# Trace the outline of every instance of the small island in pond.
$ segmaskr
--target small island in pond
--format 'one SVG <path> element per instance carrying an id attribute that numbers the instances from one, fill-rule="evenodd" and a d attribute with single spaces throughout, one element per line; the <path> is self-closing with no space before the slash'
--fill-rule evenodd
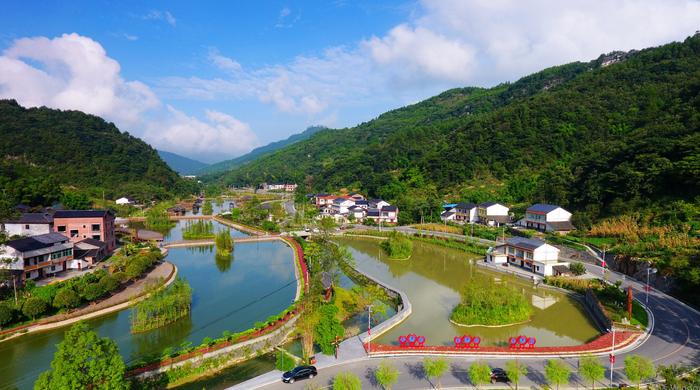
<path id="1" fill-rule="evenodd" d="M 410 238 L 405 235 L 398 232 L 392 232 L 388 239 L 381 243 L 381 247 L 387 252 L 389 258 L 397 260 L 406 260 L 411 257 L 413 249 L 413 243 Z"/>
<path id="2" fill-rule="evenodd" d="M 178 277 L 169 287 L 152 293 L 148 298 L 139 303 L 132 309 L 131 318 L 131 333 L 137 333 L 144 332 L 164 326 L 188 315 L 191 311 L 192 293 L 192 289 L 186 281 Z"/>
<path id="3" fill-rule="evenodd" d="M 490 279 L 481 279 L 473 278 L 465 287 L 462 293 L 462 301 L 452 310 L 451 321 L 459 325 L 470 326 L 504 326 L 528 321 L 533 311 L 532 306 L 524 294 L 516 288 L 503 283 L 498 283 Z"/>

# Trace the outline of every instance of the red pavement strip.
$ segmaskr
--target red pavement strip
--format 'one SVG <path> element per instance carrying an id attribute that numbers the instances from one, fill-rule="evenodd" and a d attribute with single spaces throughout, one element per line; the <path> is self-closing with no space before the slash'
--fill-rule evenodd
<path id="1" fill-rule="evenodd" d="M 476 355 L 513 355 L 530 356 L 558 354 L 563 355 L 569 354 L 596 353 L 611 351 L 612 347 L 612 333 L 607 333 L 586 344 L 572 346 L 550 347 L 536 347 L 523 349 L 503 347 L 457 348 L 453 346 L 434 346 L 412 347 L 402 347 L 394 345 L 384 345 L 372 343 L 370 355 L 384 355 L 388 354 L 397 355 L 433 354 L 446 355 L 467 355 L 471 356 Z M 615 346 L 616 350 L 630 345 L 645 333 L 633 331 L 622 331 L 615 334 L 616 341 Z M 363 347 L 367 350 L 366 342 Z"/>

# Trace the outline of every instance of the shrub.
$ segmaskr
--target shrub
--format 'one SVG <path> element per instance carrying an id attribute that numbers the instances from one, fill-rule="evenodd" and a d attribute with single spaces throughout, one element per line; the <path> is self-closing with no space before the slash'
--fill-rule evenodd
<path id="1" fill-rule="evenodd" d="M 135 279 L 139 277 L 142 273 L 144 269 L 143 269 L 141 264 L 138 262 L 132 262 L 126 266 L 125 272 L 128 278 L 131 279 Z"/>
<path id="2" fill-rule="evenodd" d="M 93 301 L 97 299 L 103 295 L 105 291 L 103 289 L 101 285 L 97 282 L 98 283 L 92 283 L 88 284 L 83 292 L 83 298 L 88 301 Z"/>
<path id="3" fill-rule="evenodd" d="M 279 350 L 276 354 L 276 368 L 281 371 L 285 372 L 290 370 L 294 368 L 296 364 L 293 358 L 285 351 Z"/>
<path id="4" fill-rule="evenodd" d="M 57 308 L 73 308 L 79 306 L 81 301 L 80 297 L 72 288 L 68 287 L 64 287 L 59 289 L 53 301 L 53 306 Z"/>
<path id="5" fill-rule="evenodd" d="M 59 288 L 57 284 L 47 285 L 33 288 L 31 292 L 31 296 L 42 299 L 49 306 L 53 301 L 56 294 Z"/>
<path id="6" fill-rule="evenodd" d="M 386 251 L 390 258 L 397 259 L 406 259 L 410 257 L 412 253 L 413 248 L 413 244 L 410 238 L 403 234 L 396 232 L 392 232 L 388 239 L 381 244 L 382 248 Z"/>
<path id="7" fill-rule="evenodd" d="M 348 372 L 341 372 L 334 377 L 332 390 L 362 390 L 361 380 L 355 374 Z"/>
<path id="8" fill-rule="evenodd" d="M 100 279 L 99 284 L 103 291 L 105 292 L 109 292 L 115 290 L 119 285 L 119 281 L 114 277 L 109 275 L 105 275 Z"/>
<path id="9" fill-rule="evenodd" d="M 582 275 L 586 273 L 586 269 L 584 265 L 580 262 L 575 262 L 570 264 L 569 268 L 572 273 L 577 276 L 578 276 Z"/>
<path id="10" fill-rule="evenodd" d="M 122 283 L 128 280 L 128 278 L 127 273 L 119 271 L 121 272 L 116 272 L 112 274 L 112 277 L 116 279 L 119 283 Z"/>
<path id="11" fill-rule="evenodd" d="M 315 339 L 324 354 L 329 355 L 334 354 L 335 350 L 334 342 L 336 337 L 343 337 L 344 333 L 344 328 L 337 318 L 337 314 L 339 310 L 335 305 L 327 304 L 319 308 L 320 319 L 314 330 Z"/>
<path id="12" fill-rule="evenodd" d="M 0 328 L 7 324 L 9 324 L 14 318 L 14 311 L 12 308 L 5 304 L 0 304 Z"/>
<path id="13" fill-rule="evenodd" d="M 26 300 L 22 306 L 22 313 L 27 317 L 33 320 L 37 317 L 44 313 L 47 309 L 47 304 L 43 299 L 36 297 L 31 297 Z"/>

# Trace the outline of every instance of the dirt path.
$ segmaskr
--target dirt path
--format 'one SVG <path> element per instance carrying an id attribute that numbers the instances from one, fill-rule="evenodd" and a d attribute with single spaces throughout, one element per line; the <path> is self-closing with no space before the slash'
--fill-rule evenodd
<path id="1" fill-rule="evenodd" d="M 177 273 L 177 268 L 171 263 L 167 262 L 163 262 L 150 271 L 147 276 L 138 280 L 117 293 L 95 304 L 89 304 L 68 313 L 60 314 L 44 318 L 24 327 L 20 327 L 4 330 L 4 334 L 14 333 L 0 341 L 4 341 L 28 333 L 62 327 L 83 320 L 100 316 L 117 311 L 121 310 L 129 306 L 132 298 L 141 298 L 145 287 L 149 282 L 161 279 L 167 280 L 165 285 L 168 285 L 174 281 Z"/>

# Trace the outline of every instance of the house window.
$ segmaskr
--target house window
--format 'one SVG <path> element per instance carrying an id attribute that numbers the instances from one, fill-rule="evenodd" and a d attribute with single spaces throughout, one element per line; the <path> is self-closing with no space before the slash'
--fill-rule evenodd
<path id="1" fill-rule="evenodd" d="M 51 271 L 55 271 L 55 266 L 52 265 L 51 267 Z"/>
<path id="2" fill-rule="evenodd" d="M 25 227 L 25 229 L 30 229 L 30 225 L 28 224 L 26 224 Z"/>
<path id="3" fill-rule="evenodd" d="M 100 231 L 100 224 L 93 224 L 92 223 L 91 228 L 93 232 L 98 231 Z"/>
<path id="4" fill-rule="evenodd" d="M 57 259 L 61 257 L 62 257 L 62 252 L 55 252 L 51 254 L 51 258 L 52 260 Z"/>
<path id="5" fill-rule="evenodd" d="M 84 228 L 86 228 L 86 225 L 81 226 Z"/>
<path id="6" fill-rule="evenodd" d="M 25 274 L 25 279 L 29 279 L 31 278 L 31 274 L 32 273 L 28 272 L 26 273 Z"/>
<path id="7" fill-rule="evenodd" d="M 99 238 L 101 238 L 99 234 L 97 235 L 92 235 L 92 239 L 99 240 L 101 239 Z"/>
<path id="8" fill-rule="evenodd" d="M 60 232 L 65 232 L 66 230 L 66 226 L 62 225 L 58 225 L 60 226 L 57 226 L 57 231 Z"/>
<path id="9" fill-rule="evenodd" d="M 78 230 L 70 230 L 70 236 L 73 237 L 78 237 L 79 235 L 79 234 Z"/>

